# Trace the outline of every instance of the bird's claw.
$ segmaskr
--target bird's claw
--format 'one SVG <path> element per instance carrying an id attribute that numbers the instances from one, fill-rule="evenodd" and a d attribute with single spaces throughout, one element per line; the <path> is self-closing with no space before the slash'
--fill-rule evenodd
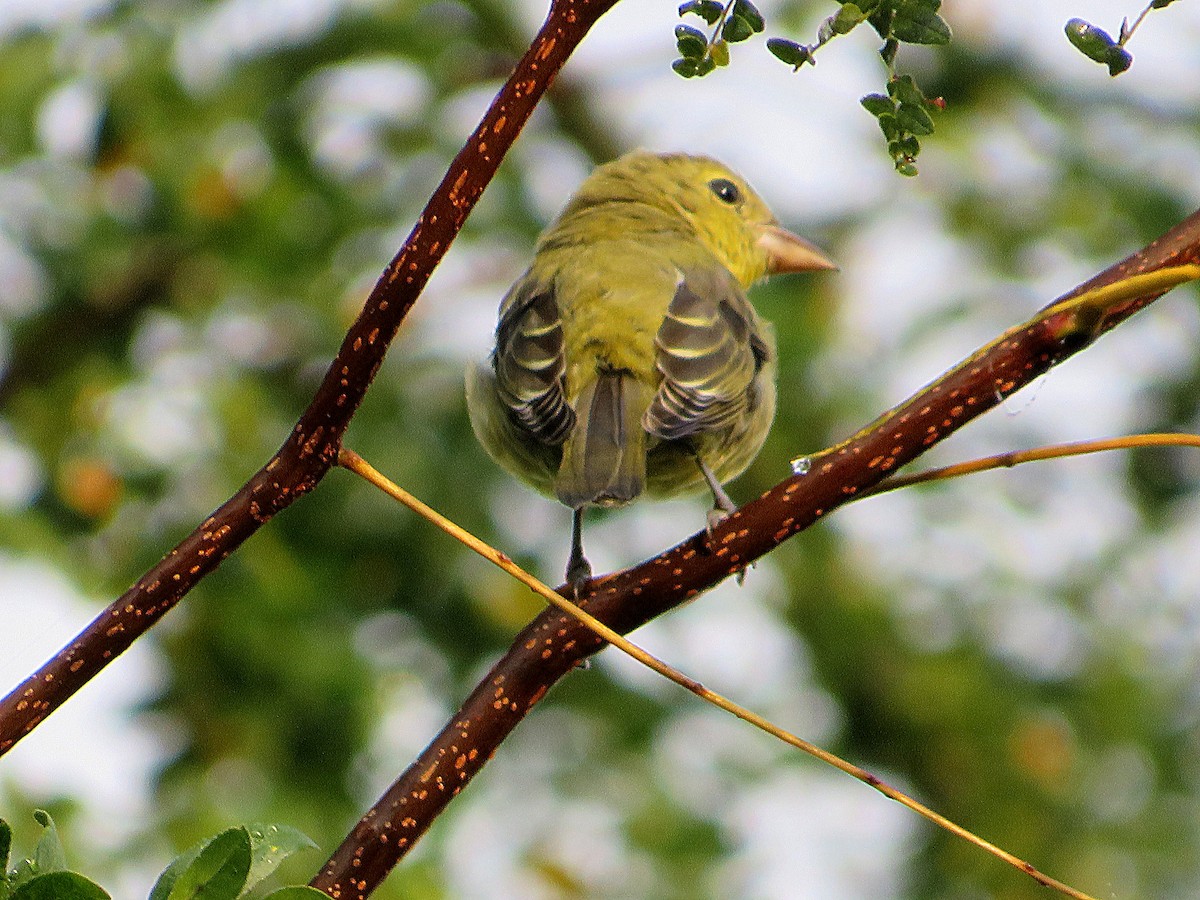
<path id="1" fill-rule="evenodd" d="M 711 543 L 714 531 L 719 526 L 731 516 L 734 510 L 730 510 L 718 507 L 714 507 L 709 510 L 707 514 L 707 525 L 706 529 L 709 542 Z"/>
<path id="2" fill-rule="evenodd" d="M 578 601 L 583 588 L 591 579 L 593 575 L 593 570 L 588 560 L 583 556 L 569 560 L 566 572 L 566 583 L 571 587 L 575 600 Z"/>

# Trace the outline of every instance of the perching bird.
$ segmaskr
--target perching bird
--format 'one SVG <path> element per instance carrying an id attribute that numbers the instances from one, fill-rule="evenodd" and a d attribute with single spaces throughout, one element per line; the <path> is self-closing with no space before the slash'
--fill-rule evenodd
<path id="1" fill-rule="evenodd" d="M 468 368 L 466 391 L 472 427 L 485 449 L 501 466 L 543 493 L 554 496 L 575 513 L 567 580 L 577 588 L 592 575 L 582 547 L 582 511 L 587 506 L 621 506 L 644 493 L 669 497 L 707 484 L 715 497 L 710 527 L 736 508 L 721 486 L 747 468 L 764 442 L 775 413 L 776 348 L 772 329 L 747 301 L 744 290 L 768 274 L 830 269 L 835 266 L 814 246 L 778 226 L 770 210 L 744 180 L 716 161 L 705 157 L 637 151 L 596 169 L 539 239 L 532 264 L 502 300 L 491 363 Z"/>

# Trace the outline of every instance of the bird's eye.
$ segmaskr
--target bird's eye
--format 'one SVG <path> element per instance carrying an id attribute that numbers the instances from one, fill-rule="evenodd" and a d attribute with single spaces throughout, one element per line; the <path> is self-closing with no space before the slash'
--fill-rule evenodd
<path id="1" fill-rule="evenodd" d="M 738 203 L 742 198 L 740 190 L 734 183 L 727 179 L 721 178 L 717 178 L 709 182 L 709 187 L 718 198 L 724 202 L 731 205 Z"/>

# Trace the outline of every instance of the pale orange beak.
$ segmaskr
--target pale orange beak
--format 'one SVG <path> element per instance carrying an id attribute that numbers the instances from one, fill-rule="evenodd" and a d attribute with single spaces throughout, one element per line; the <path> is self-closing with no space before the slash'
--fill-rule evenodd
<path id="1" fill-rule="evenodd" d="M 768 254 L 768 274 L 780 274 L 812 271 L 833 270 L 838 267 L 824 255 L 815 245 L 777 225 L 765 226 L 756 244 Z"/>

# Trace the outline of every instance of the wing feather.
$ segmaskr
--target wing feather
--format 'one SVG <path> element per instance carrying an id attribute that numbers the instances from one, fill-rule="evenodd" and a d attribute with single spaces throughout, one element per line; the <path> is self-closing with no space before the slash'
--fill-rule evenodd
<path id="1" fill-rule="evenodd" d="M 516 421 L 538 440 L 549 445 L 562 444 L 575 425 L 575 413 L 566 401 L 564 384 L 565 348 L 561 317 L 552 287 L 544 286 L 525 278 L 518 283 L 504 302 L 497 330 L 497 342 L 493 360 L 499 397 L 512 413 Z"/>
<path id="2" fill-rule="evenodd" d="M 642 423 L 648 432 L 666 440 L 676 440 L 703 432 L 723 429 L 752 409 L 756 401 L 754 380 L 766 362 L 770 352 L 756 315 L 732 276 L 724 270 L 687 272 L 680 280 L 656 337 L 657 367 L 663 378 Z"/>

